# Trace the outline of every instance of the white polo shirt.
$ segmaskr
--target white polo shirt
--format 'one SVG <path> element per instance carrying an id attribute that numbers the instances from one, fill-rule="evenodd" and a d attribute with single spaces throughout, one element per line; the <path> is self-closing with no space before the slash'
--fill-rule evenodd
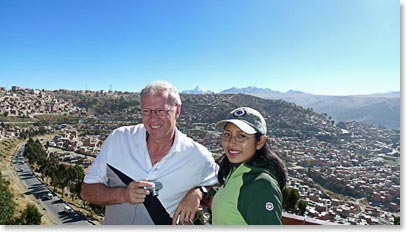
<path id="1" fill-rule="evenodd" d="M 170 216 L 172 217 L 179 203 L 189 190 L 197 186 L 209 186 L 217 183 L 217 175 L 218 166 L 215 162 L 211 154 L 205 147 L 188 137 L 180 131 L 176 130 L 174 143 L 167 155 L 163 157 L 161 161 L 152 166 L 146 143 L 146 130 L 143 124 L 121 127 L 112 132 L 103 144 L 100 152 L 86 174 L 84 180 L 85 183 L 102 183 L 109 186 L 107 170 L 107 164 L 119 170 L 134 180 L 142 180 L 147 179 L 151 181 L 158 181 L 162 183 L 163 187 L 159 192 L 159 199 Z"/>

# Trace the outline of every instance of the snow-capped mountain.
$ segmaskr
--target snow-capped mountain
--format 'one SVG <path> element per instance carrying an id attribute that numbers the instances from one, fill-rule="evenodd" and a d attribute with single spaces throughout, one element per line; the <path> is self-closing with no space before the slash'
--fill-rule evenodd
<path id="1" fill-rule="evenodd" d="M 196 87 L 196 88 L 192 90 L 188 90 L 182 91 L 182 94 L 210 94 L 214 92 L 208 90 L 203 87 L 199 86 Z"/>

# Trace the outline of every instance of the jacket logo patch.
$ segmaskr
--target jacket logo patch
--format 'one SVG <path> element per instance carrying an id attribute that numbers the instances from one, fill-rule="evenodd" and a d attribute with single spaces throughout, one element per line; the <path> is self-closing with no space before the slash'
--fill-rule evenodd
<path id="1" fill-rule="evenodd" d="M 268 211 L 272 211 L 274 208 L 274 206 L 272 202 L 267 202 L 265 206 L 266 210 Z"/>

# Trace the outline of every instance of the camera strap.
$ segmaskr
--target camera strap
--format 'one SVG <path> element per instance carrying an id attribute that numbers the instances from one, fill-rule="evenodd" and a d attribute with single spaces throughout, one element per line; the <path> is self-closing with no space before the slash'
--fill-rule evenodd
<path id="1" fill-rule="evenodd" d="M 145 199 L 144 203 L 143 203 L 155 225 L 171 225 L 172 223 L 172 219 L 160 201 L 157 196 L 155 196 L 147 195 Z M 111 166 L 112 165 L 107 164 L 110 169 L 117 175 L 124 184 L 128 185 L 134 180 L 119 170 Z"/>

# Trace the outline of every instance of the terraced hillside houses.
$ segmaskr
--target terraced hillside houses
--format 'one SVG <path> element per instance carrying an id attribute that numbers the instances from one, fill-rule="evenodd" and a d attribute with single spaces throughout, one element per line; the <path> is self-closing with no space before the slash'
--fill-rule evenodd
<path id="1" fill-rule="evenodd" d="M 178 122 L 179 129 L 207 147 L 217 159 L 222 153 L 219 131 L 215 129 L 214 123 L 225 116 L 229 111 L 239 106 L 250 106 L 256 108 L 264 115 L 269 129 L 268 134 L 277 153 L 287 164 L 289 175 L 289 186 L 298 190 L 302 198 L 308 202 L 306 217 L 319 219 L 339 224 L 360 225 L 393 224 L 394 217 L 400 215 L 400 131 L 378 128 L 358 122 L 334 122 L 328 115 L 318 114 L 312 111 L 280 100 L 267 100 L 245 95 L 220 94 L 191 95 L 182 93 L 183 111 Z M 0 100 L 13 98 L 16 112 L 20 112 L 19 107 L 27 107 L 24 101 L 41 102 L 45 105 L 52 103 L 53 98 L 63 105 L 59 114 L 75 114 L 81 117 L 75 123 L 68 125 L 45 125 L 57 135 L 44 143 L 58 150 L 51 150 L 61 155 L 61 162 L 81 164 L 86 168 L 97 154 L 98 149 L 108 134 L 114 129 L 120 126 L 141 123 L 138 107 L 139 102 L 137 93 L 108 93 L 87 91 L 83 94 L 71 91 L 61 91 L 56 95 L 51 91 L 14 90 L 8 91 L 4 89 L 0 91 Z M 19 136 L 20 132 L 27 128 L 1 123 L 0 128 L 0 136 Z M 110 107 L 108 112 L 89 114 L 93 106 L 97 104 L 102 108 L 108 104 L 103 101 L 120 103 L 124 108 Z M 72 157 L 66 154 L 68 150 L 85 158 Z M 55 114 L 47 110 L 45 114 Z"/>

